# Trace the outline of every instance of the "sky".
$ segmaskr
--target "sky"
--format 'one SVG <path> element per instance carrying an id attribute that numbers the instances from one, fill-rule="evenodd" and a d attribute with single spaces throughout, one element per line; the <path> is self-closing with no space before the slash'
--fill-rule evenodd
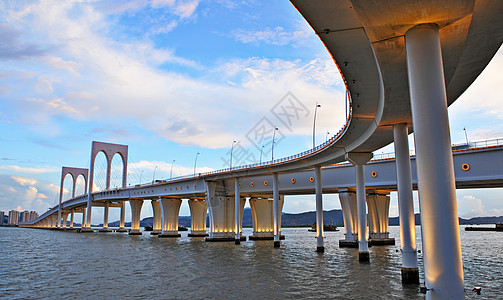
<path id="1" fill-rule="evenodd" d="M 128 184 L 144 183 L 192 173 L 197 156 L 196 171 L 202 172 L 229 167 L 230 149 L 234 149 L 233 166 L 271 159 L 273 128 L 277 127 L 274 158 L 288 156 L 311 148 L 314 112 L 317 105 L 316 140 L 319 144 L 336 133 L 343 126 L 345 118 L 344 86 L 337 68 L 323 45 L 306 22 L 288 1 L 174 0 L 102 1 L 97 0 L 35 1 L 0 1 L 0 210 L 35 210 L 41 213 L 58 203 L 61 166 L 89 168 L 92 140 L 129 145 Z M 470 141 L 503 138 L 503 108 L 500 104 L 502 83 L 503 53 L 501 48 L 487 68 L 471 86 L 449 109 L 452 143 L 465 143 L 465 128 Z M 503 215 L 502 189 L 457 190 L 458 210 L 461 217 Z M 283 211 L 292 213 L 315 210 L 314 195 L 287 197 Z M 302 109 L 295 118 L 285 123 L 278 108 L 289 101 L 300 104 Z M 100 153 L 96 162 L 95 190 L 104 189 L 105 159 Z M 112 186 L 120 186 L 121 161 L 116 156 L 113 161 Z M 326 210 L 340 208 L 337 195 L 326 195 L 323 202 Z M 392 193 L 390 215 L 397 216 L 396 193 Z M 94 208 L 92 223 L 99 223 L 102 218 L 102 209 Z M 66 178 L 64 199 L 69 197 L 72 179 Z M 142 211 L 142 217 L 153 215 L 147 201 Z M 110 209 L 110 220 L 119 219 L 119 209 Z M 189 215 L 188 204 L 184 201 L 179 215 Z M 77 194 L 83 193 L 83 183 L 80 178 L 77 182 Z M 393 152 L 392 144 L 376 152 Z M 415 210 L 419 209 L 415 193 Z M 131 218 L 128 208 L 126 218 Z"/>

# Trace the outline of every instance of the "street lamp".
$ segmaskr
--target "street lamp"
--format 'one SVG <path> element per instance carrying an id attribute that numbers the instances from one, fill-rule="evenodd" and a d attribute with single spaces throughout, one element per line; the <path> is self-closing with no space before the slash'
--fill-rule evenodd
<path id="1" fill-rule="evenodd" d="M 155 166 L 153 173 L 153 176 L 152 185 L 155 181 L 155 173 L 158 166 Z"/>
<path id="2" fill-rule="evenodd" d="M 315 130 L 316 122 L 317 108 L 322 106 L 316 102 L 315 110 L 314 114 L 313 127 L 313 150 L 315 147 Z"/>
<path id="3" fill-rule="evenodd" d="M 467 132 L 465 126 L 463 129 L 465 134 L 466 144 L 468 145 L 469 142 L 468 141 Z"/>
<path id="4" fill-rule="evenodd" d="M 140 186 L 142 182 L 142 176 L 144 171 L 142 169 L 140 176 Z"/>
<path id="5" fill-rule="evenodd" d="M 262 156 L 264 147 L 266 145 L 262 145 L 260 154 L 260 158 L 259 162 L 261 165 L 262 160 Z"/>
<path id="6" fill-rule="evenodd" d="M 328 141 L 328 137 L 330 133 L 331 132 L 327 131 L 326 136 L 326 143 Z"/>
<path id="7" fill-rule="evenodd" d="M 275 134 L 278 129 L 276 126 L 273 132 L 272 148 L 271 155 L 271 159 L 273 162 L 274 158 L 274 152 L 275 138 Z"/>
<path id="8" fill-rule="evenodd" d="M 176 160 L 173 160 L 171 165 L 170 174 L 170 181 L 172 178 L 173 165 L 175 161 Z"/>
<path id="9" fill-rule="evenodd" d="M 196 167 L 198 155 L 201 153 L 197 152 L 195 159 L 194 168 L 194 177 L 196 174 Z"/>
<path id="10" fill-rule="evenodd" d="M 232 169 L 232 165 L 233 149 L 235 142 L 236 144 L 236 139 L 235 141 L 234 139 L 231 147 L 230 160 L 230 169 Z"/>

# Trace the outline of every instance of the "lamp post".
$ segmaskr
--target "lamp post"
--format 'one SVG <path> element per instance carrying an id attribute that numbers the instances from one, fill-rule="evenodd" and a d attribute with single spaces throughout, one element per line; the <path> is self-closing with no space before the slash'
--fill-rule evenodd
<path id="1" fill-rule="evenodd" d="M 196 174 L 196 168 L 198 155 L 201 153 L 197 152 L 195 159 L 194 168 L 194 177 Z"/>
<path id="2" fill-rule="evenodd" d="M 173 165 L 175 161 L 176 160 L 173 160 L 171 165 L 170 172 L 170 181 L 172 178 Z"/>
<path id="3" fill-rule="evenodd" d="M 155 181 L 155 173 L 158 166 L 155 166 L 153 173 L 153 176 L 152 185 Z"/>
<path id="4" fill-rule="evenodd" d="M 326 136 L 326 143 L 328 141 L 328 137 L 330 133 L 331 132 L 327 131 Z"/>
<path id="5" fill-rule="evenodd" d="M 468 146 L 469 143 L 467 135 L 467 132 L 465 126 L 463 129 L 465 134 L 466 143 Z"/>
<path id="6" fill-rule="evenodd" d="M 313 150 L 315 147 L 315 130 L 316 122 L 317 108 L 322 106 L 316 102 L 315 110 L 314 114 L 313 127 Z"/>
<path id="7" fill-rule="evenodd" d="M 233 151 L 234 144 L 236 143 L 236 139 L 235 141 L 234 139 L 231 147 L 230 160 L 230 169 L 232 169 L 232 165 Z"/>
<path id="8" fill-rule="evenodd" d="M 140 186 L 142 182 L 142 176 L 144 171 L 142 169 L 140 176 Z"/>
<path id="9" fill-rule="evenodd" d="M 259 162 L 261 165 L 262 161 L 262 157 L 264 146 L 265 145 L 262 145 L 260 154 L 260 158 Z"/>
<path id="10" fill-rule="evenodd" d="M 274 158 L 274 152 L 275 138 L 275 134 L 278 129 L 276 126 L 273 132 L 272 148 L 271 155 L 271 159 L 273 162 Z"/>

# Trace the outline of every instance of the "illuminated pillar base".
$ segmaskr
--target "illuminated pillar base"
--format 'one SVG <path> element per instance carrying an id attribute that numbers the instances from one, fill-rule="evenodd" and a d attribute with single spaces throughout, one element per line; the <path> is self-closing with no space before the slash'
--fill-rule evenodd
<path id="1" fill-rule="evenodd" d="M 357 220 L 358 220 L 356 204 L 356 193 L 352 192 L 343 192 L 339 194 L 339 198 L 341 205 L 343 216 L 345 232 L 345 240 L 339 240 L 339 247 L 344 248 L 346 247 L 351 248 L 358 248 L 358 235 Z"/>
<path id="2" fill-rule="evenodd" d="M 229 197 L 226 195 L 225 188 L 221 182 L 207 182 L 207 193 L 206 197 L 209 210 L 210 225 L 209 236 L 205 238 L 205 241 L 211 242 L 222 241 L 236 241 L 236 235 L 234 230 L 235 224 L 235 201 L 234 197 Z M 240 206 L 240 217 L 242 220 L 242 216 L 246 199 L 241 197 Z M 242 232 L 240 232 L 240 241 L 246 240 L 246 237 L 241 236 Z"/>
<path id="3" fill-rule="evenodd" d="M 73 229 L 74 225 L 74 212 L 72 209 L 71 213 L 70 224 L 70 229 Z"/>
<path id="4" fill-rule="evenodd" d="M 162 218 L 162 232 L 157 236 L 161 238 L 168 237 L 179 237 L 182 235 L 178 233 L 178 223 L 179 211 L 181 204 L 182 200 L 177 198 L 162 198 L 160 201 L 160 207 Z"/>
<path id="5" fill-rule="evenodd" d="M 67 227 L 67 220 L 69 213 L 62 213 L 61 215 L 62 223 L 61 227 L 62 229 L 66 229 Z"/>
<path id="6" fill-rule="evenodd" d="M 207 207 L 207 204 L 205 200 L 190 199 L 188 202 L 190 210 L 191 216 L 191 232 L 187 235 L 190 237 L 201 237 L 208 236 L 208 233 L 206 231 Z"/>
<path id="7" fill-rule="evenodd" d="M 136 199 L 134 200 L 129 200 L 129 201 L 131 208 L 131 213 L 132 217 L 131 228 L 129 231 L 129 235 L 142 235 L 142 232 L 140 232 L 140 227 L 141 209 L 143 204 L 143 200 Z"/>
<path id="8" fill-rule="evenodd" d="M 253 197 L 249 199 L 252 214 L 253 228 L 253 235 L 248 236 L 250 240 L 274 240 L 274 222 L 273 199 Z M 283 195 L 280 195 L 279 202 L 279 211 L 282 211 L 284 200 Z M 285 239 L 284 235 L 280 235 L 280 239 Z M 281 221 L 281 216 L 279 216 L 279 224 Z"/>
<path id="9" fill-rule="evenodd" d="M 369 241 L 371 245 L 395 245 L 395 239 L 389 237 L 389 202 L 390 200 L 388 195 L 368 194 L 366 197 L 367 206 L 368 208 L 369 230 Z"/>
<path id="10" fill-rule="evenodd" d="M 116 232 L 127 232 L 127 229 L 125 229 L 125 201 L 123 201 L 121 202 L 120 213 L 120 220 L 119 229 L 116 230 Z"/>
<path id="11" fill-rule="evenodd" d="M 153 231 L 149 234 L 154 235 L 158 235 L 162 233 L 162 214 L 160 204 L 158 200 L 152 200 L 151 202 L 153 213 Z"/>

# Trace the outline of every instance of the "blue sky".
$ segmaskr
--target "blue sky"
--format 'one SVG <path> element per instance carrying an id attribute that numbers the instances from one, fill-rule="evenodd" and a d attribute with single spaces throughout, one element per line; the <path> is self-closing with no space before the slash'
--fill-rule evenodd
<path id="1" fill-rule="evenodd" d="M 173 159 L 173 176 L 191 173 L 198 152 L 198 172 L 226 167 L 232 142 L 244 153 L 234 164 L 258 162 L 262 144 L 264 159 L 271 157 L 270 138 L 260 141 L 250 138 L 252 133 L 263 125 L 278 126 L 279 141 L 274 150 L 276 159 L 311 148 L 313 109 L 318 101 L 322 106 L 317 113 L 317 141 L 321 142 L 341 128 L 344 121 L 344 91 L 338 71 L 329 54 L 308 25 L 288 1 L 212 1 L 147 0 L 143 1 L 1 1 L 0 6 L 0 135 L 0 210 L 23 209 L 43 211 L 57 202 L 61 165 L 88 168 L 92 140 L 129 144 L 129 183 L 147 182 L 156 179 L 169 178 Z M 503 54 L 500 50 L 484 73 L 450 109 L 452 143 L 463 143 L 465 126 L 471 141 L 503 137 L 502 109 L 500 104 L 502 79 L 499 72 L 503 67 Z M 501 189 L 457 191 L 460 216 L 487 215 L 503 215 L 503 208 L 498 199 Z M 298 99 L 306 109 L 289 127 L 281 123 L 273 109 L 285 96 Z M 286 198 L 284 212 L 314 211 L 314 196 Z M 325 198 L 325 209 L 339 208 L 338 197 L 333 195 Z M 188 216 L 188 206 L 184 202 L 180 214 Z M 147 204 L 141 214 L 151 216 L 151 208 Z M 93 222 L 99 222 L 101 210 L 93 214 Z M 391 214 L 396 216 L 396 201 L 392 201 Z M 111 210 L 111 220 L 118 218 L 118 212 Z M 377 152 L 392 152 L 391 146 Z M 119 184 L 116 173 L 112 185 Z M 98 177 L 97 188 L 104 182 Z"/>

